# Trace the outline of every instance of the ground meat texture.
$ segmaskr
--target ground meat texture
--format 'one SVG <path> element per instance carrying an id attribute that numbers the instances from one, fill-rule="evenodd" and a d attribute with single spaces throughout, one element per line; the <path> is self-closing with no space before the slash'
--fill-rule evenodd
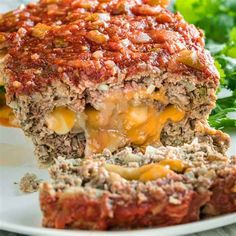
<path id="1" fill-rule="evenodd" d="M 60 228 L 91 229 L 102 230 L 126 228 L 139 228 L 155 226 L 166 226 L 190 222 L 214 215 L 218 215 L 236 211 L 235 204 L 236 197 L 235 192 L 236 170 L 235 162 L 215 150 L 213 146 L 206 143 L 199 143 L 196 139 L 192 144 L 179 147 L 162 147 L 158 148 L 148 147 L 145 154 L 134 152 L 131 148 L 127 148 L 114 155 L 107 151 L 92 158 L 84 159 L 65 160 L 64 158 L 59 158 L 56 164 L 50 168 L 50 173 L 53 180 L 49 183 L 42 183 L 40 190 L 40 202 L 43 215 L 43 225 L 47 227 Z M 117 165 L 122 168 L 143 168 L 149 164 L 160 163 L 167 160 L 182 161 L 186 168 L 181 172 L 175 172 L 164 177 L 146 181 L 126 179 L 116 172 L 107 169 L 107 165 Z M 168 161 L 171 169 L 173 165 Z"/>
<path id="2" fill-rule="evenodd" d="M 69 158 L 80 157 L 84 155 L 86 140 L 85 133 L 80 131 L 59 135 L 48 128 L 45 117 L 57 107 L 61 106 L 69 108 L 77 113 L 82 112 L 88 106 L 96 107 L 99 101 L 107 94 L 119 90 L 141 87 L 148 90 L 152 85 L 154 89 L 163 89 L 168 101 L 167 105 L 156 101 L 157 112 L 169 105 L 175 105 L 186 113 L 183 121 L 175 123 L 168 121 L 162 129 L 160 145 L 182 145 L 186 142 L 190 143 L 196 136 L 204 135 L 212 139 L 210 135 L 198 132 L 195 124 L 199 122 L 205 125 L 207 118 L 215 104 L 215 92 L 218 84 L 219 76 L 209 52 L 205 50 L 202 32 L 185 22 L 179 14 L 174 14 L 160 6 L 151 6 L 148 1 L 111 1 L 107 3 L 82 4 L 82 1 L 55 1 L 53 2 L 41 1 L 37 4 L 31 4 L 25 8 L 2 16 L 0 24 L 3 40 L 8 49 L 8 54 L 4 63 L 4 76 L 6 81 L 7 101 L 9 105 L 14 111 L 25 134 L 31 137 L 35 145 L 35 152 L 41 165 L 48 165 L 59 155 L 63 155 Z M 227 141 L 223 142 L 219 137 L 219 142 L 215 142 L 215 146 L 222 146 L 221 150 L 227 149 Z"/>
<path id="3" fill-rule="evenodd" d="M 26 173 L 21 179 L 19 185 L 19 189 L 24 193 L 30 193 L 38 191 L 39 187 L 39 185 L 42 180 L 39 180 L 35 174 L 30 173 Z"/>
<path id="4" fill-rule="evenodd" d="M 58 155 L 62 155 L 68 158 L 74 158 L 79 156 L 83 156 L 86 140 L 83 132 L 70 132 L 64 135 L 58 135 L 48 128 L 44 117 L 56 107 L 61 105 L 69 107 L 73 110 L 79 112 L 83 111 L 87 102 L 96 108 L 98 102 L 109 90 L 104 92 L 104 91 L 97 90 L 85 93 L 81 95 L 71 89 L 70 87 L 60 83 L 57 83 L 50 87 L 44 93 L 35 93 L 33 97 L 21 96 L 11 104 L 15 111 L 22 127 L 27 135 L 31 137 L 36 147 L 35 152 L 41 165 L 49 165 Z M 207 126 L 205 119 L 212 108 L 214 104 L 214 102 L 207 99 L 203 100 L 200 96 L 199 99 L 191 100 L 192 93 L 198 93 L 195 91 L 185 93 L 186 102 L 181 104 L 178 100 L 172 100 L 172 104 L 174 104 L 182 109 L 186 112 L 185 118 L 181 122 L 175 123 L 168 121 L 161 132 L 161 143 L 164 145 L 170 145 L 179 146 L 185 143 L 190 143 L 197 135 L 209 140 L 209 142 L 213 142 L 214 136 L 206 134 L 204 130 L 198 131 L 199 123 L 203 126 Z M 139 83 L 127 83 L 124 85 L 117 88 L 111 88 L 110 94 L 114 93 L 113 91 L 118 89 L 123 90 L 128 87 L 144 87 L 146 88 L 151 85 L 149 79 L 140 79 Z M 216 147 L 219 147 L 224 152 L 227 148 L 229 144 L 229 137 L 224 141 L 223 136 L 219 135 L 217 140 L 214 142 Z M 171 77 L 168 77 L 170 81 L 163 76 L 162 80 L 165 80 L 166 88 L 173 86 L 172 83 Z M 176 91 L 185 89 L 183 84 L 179 83 L 175 88 Z M 157 109 L 163 110 L 166 105 L 163 107 L 162 103 L 157 104 Z M 172 92 L 167 92 L 167 96 L 171 99 Z M 212 89 L 210 97 L 214 98 L 214 93 Z M 155 86 L 164 87 L 162 84 Z M 154 76 L 150 79 L 154 80 Z M 200 88 L 195 90 L 201 90 L 201 86 Z"/>

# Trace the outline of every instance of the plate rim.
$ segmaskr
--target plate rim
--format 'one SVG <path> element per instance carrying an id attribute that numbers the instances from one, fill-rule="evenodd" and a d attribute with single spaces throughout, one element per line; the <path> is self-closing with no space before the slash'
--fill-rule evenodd
<path id="1" fill-rule="evenodd" d="M 190 234 L 209 230 L 236 223 L 236 212 L 228 214 L 194 222 L 165 227 L 155 228 L 141 229 L 131 230 L 109 231 L 100 231 L 78 230 L 69 230 L 48 228 L 27 226 L 23 225 L 19 225 L 14 223 L 10 223 L 0 219 L 0 229 L 2 230 L 29 235 L 40 236 L 73 236 L 77 235 L 86 236 L 91 236 L 114 235 L 120 235 L 124 236 L 128 235 L 129 236 L 133 235 L 140 236 L 144 233 L 148 233 L 150 235 L 163 235 L 165 232 L 165 236 L 174 236 L 182 234 Z"/>

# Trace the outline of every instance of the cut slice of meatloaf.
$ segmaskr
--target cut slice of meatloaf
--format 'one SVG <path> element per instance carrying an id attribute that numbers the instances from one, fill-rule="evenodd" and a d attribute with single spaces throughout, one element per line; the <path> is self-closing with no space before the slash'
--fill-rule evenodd
<path id="1" fill-rule="evenodd" d="M 47 227 L 104 230 L 118 228 L 139 228 L 155 226 L 166 226 L 196 221 L 202 218 L 236 211 L 236 166 L 235 159 L 229 159 L 214 149 L 211 144 L 195 142 L 179 147 L 173 147 L 169 146 L 156 148 L 148 146 L 144 154 L 133 151 L 130 147 L 112 155 L 107 149 L 103 154 L 88 158 L 69 160 L 58 158 L 56 162 L 50 169 L 52 183 L 43 183 L 40 187 L 40 202 L 43 215 L 43 225 Z"/>
<path id="2" fill-rule="evenodd" d="M 14 110 L 21 126 L 27 135 L 31 137 L 35 145 L 35 152 L 41 164 L 50 164 L 57 155 L 63 155 L 69 158 L 81 156 L 89 156 L 108 148 L 112 153 L 125 146 L 129 146 L 143 150 L 148 145 L 158 146 L 163 145 L 169 145 L 178 146 L 192 141 L 196 136 L 203 140 L 211 140 L 219 151 L 223 152 L 227 149 L 229 140 L 227 136 L 217 131 L 210 130 L 207 125 L 207 118 L 215 104 L 215 93 L 218 83 L 219 76 L 209 52 L 204 49 L 203 33 L 191 25 L 185 22 L 179 14 L 174 14 L 159 5 L 155 6 L 154 1 L 108 1 L 104 2 L 78 0 L 74 1 L 42 1 L 38 4 L 30 5 L 20 12 L 17 20 L 17 26 L 22 25 L 16 33 L 3 33 L 8 46 L 8 54 L 4 65 L 4 75 L 6 86 L 8 103 Z M 46 10 L 41 13 L 36 17 L 34 12 L 39 12 L 43 5 Z M 6 22 L 8 16 L 3 16 L 2 22 Z M 32 14 L 28 13 L 32 7 Z"/>

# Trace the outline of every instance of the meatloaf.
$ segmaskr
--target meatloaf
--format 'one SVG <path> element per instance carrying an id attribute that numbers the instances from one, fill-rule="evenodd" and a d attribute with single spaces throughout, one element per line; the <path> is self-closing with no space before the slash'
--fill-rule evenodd
<path id="1" fill-rule="evenodd" d="M 156 148 L 148 146 L 144 154 L 135 151 L 131 148 L 127 148 L 112 155 L 110 151 L 106 150 L 101 154 L 82 159 L 66 160 L 60 156 L 50 170 L 52 182 L 42 183 L 40 187 L 40 202 L 43 215 L 43 225 L 47 227 L 60 228 L 68 228 L 102 230 L 128 228 L 138 228 L 156 226 L 166 226 L 196 221 L 203 218 L 236 211 L 236 158 L 230 159 L 215 150 L 212 144 L 200 143 L 195 139 L 191 144 L 186 144 L 181 147 L 173 147 L 169 146 Z"/>
<path id="2" fill-rule="evenodd" d="M 38 3 L 2 16 L 0 26 L 2 43 L 7 47 L 7 55 L 2 63 L 6 87 L 8 104 L 14 111 L 25 134 L 31 137 L 35 145 L 35 152 L 40 164 L 45 165 L 51 164 L 59 154 L 68 158 L 87 157 L 107 149 L 114 153 L 126 145 L 143 151 L 149 144 L 154 146 L 167 145 L 179 146 L 191 142 L 196 136 L 203 141 L 211 141 L 219 152 L 225 153 L 229 142 L 228 136 L 218 131 L 210 130 L 207 123 L 208 116 L 215 104 L 215 93 L 218 84 L 219 76 L 209 52 L 204 49 L 203 33 L 191 24 L 186 23 L 179 13 L 173 14 L 163 7 L 167 1 L 143 0 L 121 0 L 101 1 L 79 0 L 43 0 Z"/>

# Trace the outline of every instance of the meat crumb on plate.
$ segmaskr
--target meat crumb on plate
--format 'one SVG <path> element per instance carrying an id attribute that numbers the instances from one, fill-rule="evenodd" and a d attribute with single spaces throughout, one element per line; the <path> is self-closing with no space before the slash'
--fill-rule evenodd
<path id="1" fill-rule="evenodd" d="M 31 173 L 26 173 L 21 179 L 19 185 L 19 189 L 24 193 L 32 193 L 38 191 L 39 187 L 39 185 L 42 180 L 38 179 L 38 178 L 35 174 Z"/>

